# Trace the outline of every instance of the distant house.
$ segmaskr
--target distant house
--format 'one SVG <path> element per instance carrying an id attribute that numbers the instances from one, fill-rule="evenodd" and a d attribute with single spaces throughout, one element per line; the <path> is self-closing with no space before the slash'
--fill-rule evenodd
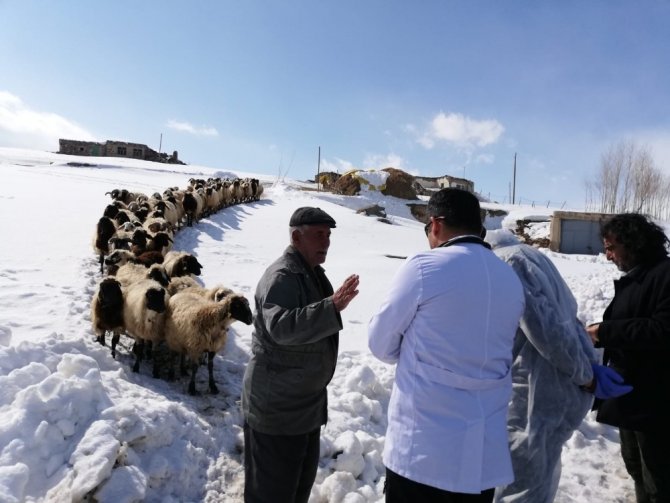
<path id="1" fill-rule="evenodd" d="M 116 141 L 94 142 L 64 139 L 59 139 L 59 153 L 71 155 L 111 157 L 121 157 L 138 159 L 157 162 L 165 162 L 175 164 L 185 164 L 178 159 L 178 152 L 174 151 L 172 155 L 157 152 L 146 145 L 135 143 Z"/>
<path id="2" fill-rule="evenodd" d="M 601 222 L 612 216 L 608 214 L 561 211 L 555 211 L 552 216 L 550 230 L 550 250 L 557 252 L 569 254 L 586 254 L 595 255 L 604 252 L 603 244 L 600 235 Z"/>
<path id="3" fill-rule="evenodd" d="M 448 175 L 444 175 L 440 177 L 430 177 L 416 176 L 415 179 L 420 185 L 426 189 L 458 188 L 464 190 L 474 193 L 474 182 L 463 178 L 453 177 Z"/>

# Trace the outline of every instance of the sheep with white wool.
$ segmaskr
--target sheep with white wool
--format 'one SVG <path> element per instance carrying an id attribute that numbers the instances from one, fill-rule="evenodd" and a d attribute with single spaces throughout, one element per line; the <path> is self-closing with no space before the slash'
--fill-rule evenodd
<path id="1" fill-rule="evenodd" d="M 109 254 L 104 260 L 104 263 L 107 267 L 107 274 L 114 276 L 120 267 L 125 264 L 135 262 L 136 257 L 131 251 L 122 249 L 117 249 Z"/>
<path id="2" fill-rule="evenodd" d="M 157 282 L 166 289 L 170 283 L 170 278 L 164 268 L 161 264 L 154 264 L 149 267 L 139 263 L 127 263 L 120 267 L 114 276 L 118 282 L 120 282 L 123 287 L 126 287 L 133 283 L 146 279 L 151 279 Z"/>
<path id="3" fill-rule="evenodd" d="M 228 295 L 220 302 L 215 302 L 204 298 L 198 294 L 186 290 L 171 296 L 168 305 L 168 314 L 165 324 L 165 340 L 169 350 L 174 351 L 169 376 L 174 378 L 174 367 L 175 353 L 188 358 L 190 362 L 191 372 L 188 390 L 191 395 L 196 393 L 195 378 L 200 356 L 206 352 L 208 357 L 209 391 L 213 394 L 219 393 L 213 375 L 213 358 L 225 345 L 229 326 L 235 321 L 239 320 L 248 325 L 252 323 L 252 315 L 248 300 L 244 296 L 236 294 Z"/>
<path id="4" fill-rule="evenodd" d="M 146 345 L 150 346 L 163 340 L 165 325 L 167 304 L 169 300 L 169 294 L 157 281 L 146 279 L 130 284 L 124 291 L 124 308 L 123 315 L 126 332 L 136 340 L 133 350 L 136 356 L 132 372 L 138 372 L 144 355 L 144 350 Z M 158 367 L 154 359 L 153 376 L 158 377 Z"/>
<path id="5" fill-rule="evenodd" d="M 96 336 L 96 341 L 104 346 L 106 332 L 111 330 L 112 334 L 111 349 L 112 357 L 115 358 L 116 354 L 116 346 L 124 329 L 124 298 L 121 283 L 113 277 L 105 277 L 98 285 L 91 301 L 91 320 L 93 329 Z"/>
<path id="6" fill-rule="evenodd" d="M 163 264 L 168 274 L 171 278 L 192 275 L 199 276 L 203 266 L 198 262 L 197 258 L 193 255 L 183 251 L 176 251 L 172 250 L 166 254 Z"/>
<path id="7" fill-rule="evenodd" d="M 222 301 L 225 297 L 234 293 L 231 289 L 223 285 L 219 285 L 209 288 L 203 287 L 193 276 L 182 276 L 172 278 L 167 288 L 168 292 L 171 296 L 184 291 L 196 294 L 208 300 L 218 302 Z"/>

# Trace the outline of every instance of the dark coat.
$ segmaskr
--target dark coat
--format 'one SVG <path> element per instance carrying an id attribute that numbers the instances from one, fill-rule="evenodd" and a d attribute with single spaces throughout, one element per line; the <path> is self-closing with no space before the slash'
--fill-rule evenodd
<path id="1" fill-rule="evenodd" d="M 252 357 L 247 367 L 243 381 L 242 408 L 245 420 L 251 428 L 262 433 L 280 435 L 295 435 L 310 432 L 325 424 L 327 419 L 327 386 L 334 373 L 338 351 L 339 331 L 342 327 L 341 318 L 332 301 L 333 289 L 322 267 L 310 268 L 297 250 L 289 246 L 281 257 L 267 269 L 258 284 L 255 296 L 256 309 L 252 342 Z"/>
<path id="2" fill-rule="evenodd" d="M 633 386 L 633 391 L 620 397 L 597 402 L 595 406 L 598 410 L 597 421 L 637 431 L 653 430 L 670 422 L 670 409 L 667 402 L 670 397 L 670 258 L 666 257 L 649 266 L 639 266 L 615 282 L 615 296 L 605 312 L 598 333 L 599 343 L 595 346 L 605 348 L 604 361 L 624 377 L 626 383 Z"/>

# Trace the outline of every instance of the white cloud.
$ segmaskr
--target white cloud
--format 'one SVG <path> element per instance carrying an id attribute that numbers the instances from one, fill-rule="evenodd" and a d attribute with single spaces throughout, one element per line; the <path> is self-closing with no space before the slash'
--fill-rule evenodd
<path id="1" fill-rule="evenodd" d="M 475 157 L 475 163 L 482 164 L 493 164 L 495 160 L 495 156 L 492 154 L 480 154 Z"/>
<path id="2" fill-rule="evenodd" d="M 167 127 L 178 131 L 185 132 L 195 135 L 202 136 L 217 136 L 219 135 L 218 131 L 214 128 L 209 126 L 203 126 L 197 127 L 188 122 L 174 120 L 170 119 L 167 123 Z"/>
<path id="3" fill-rule="evenodd" d="M 373 168 L 374 169 L 381 169 L 389 167 L 393 167 L 399 169 L 404 169 L 404 160 L 399 156 L 393 153 L 388 154 L 368 154 L 363 162 L 363 166 L 367 169 Z"/>
<path id="4" fill-rule="evenodd" d="M 95 135 L 73 122 L 57 114 L 37 111 L 30 108 L 17 96 L 7 91 L 0 91 L 0 143 L 4 146 L 57 150 L 59 138 L 73 139 L 87 141 L 96 141 Z"/>
<path id="5" fill-rule="evenodd" d="M 463 148 L 483 147 L 498 142 L 504 131 L 504 126 L 494 119 L 482 120 L 476 120 L 458 113 L 446 114 L 440 111 L 432 120 L 427 130 L 417 141 L 427 149 L 432 149 L 438 142 L 442 141 Z"/>
<path id="6" fill-rule="evenodd" d="M 334 161 L 330 161 L 324 158 L 321 159 L 320 172 L 333 172 L 341 174 L 350 170 L 355 169 L 355 166 L 350 162 L 336 157 Z"/>

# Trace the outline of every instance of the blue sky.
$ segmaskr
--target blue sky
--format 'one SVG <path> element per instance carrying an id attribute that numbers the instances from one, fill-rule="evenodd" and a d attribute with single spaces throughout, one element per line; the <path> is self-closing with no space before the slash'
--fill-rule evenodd
<path id="1" fill-rule="evenodd" d="M 399 1 L 395 0 L 287 1 L 73 1 L 0 0 L 0 145 L 58 150 L 57 138 L 131 140 L 158 149 L 162 132 L 162 151 L 178 150 L 183 161 L 234 170 L 282 175 L 297 179 L 314 178 L 320 145 L 322 170 L 395 167 L 426 176 L 449 174 L 473 179 L 477 190 L 501 202 L 509 198 L 514 156 L 517 152 L 516 202 L 578 206 L 584 203 L 584 180 L 596 172 L 602 152 L 624 138 L 649 147 L 659 167 L 670 172 L 670 1 Z"/>

